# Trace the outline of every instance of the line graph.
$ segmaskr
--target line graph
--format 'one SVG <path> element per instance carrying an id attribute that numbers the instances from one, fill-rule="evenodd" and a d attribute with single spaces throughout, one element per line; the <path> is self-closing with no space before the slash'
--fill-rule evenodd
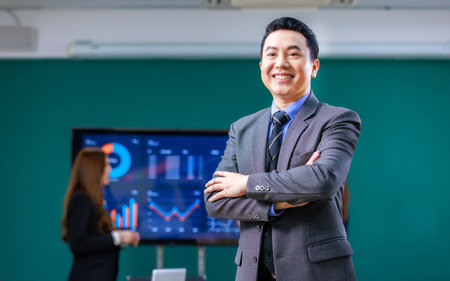
<path id="1" fill-rule="evenodd" d="M 152 210 L 156 213 L 166 221 L 170 221 L 175 215 L 181 222 L 184 222 L 196 209 L 200 207 L 200 201 L 201 200 L 197 199 L 183 212 L 181 212 L 177 207 L 173 207 L 167 212 L 164 210 L 154 202 L 152 201 L 150 202 L 149 207 Z"/>
<path id="2" fill-rule="evenodd" d="M 209 232 L 230 233 L 239 233 L 239 228 L 235 220 L 227 219 L 217 219 L 209 217 L 208 218 L 207 227 L 208 225 L 207 231 Z"/>

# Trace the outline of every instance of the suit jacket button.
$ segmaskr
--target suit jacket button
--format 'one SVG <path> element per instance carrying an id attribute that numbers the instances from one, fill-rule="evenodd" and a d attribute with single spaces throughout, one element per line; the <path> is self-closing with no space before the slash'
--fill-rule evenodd
<path id="1" fill-rule="evenodd" d="M 255 188 L 256 191 L 258 191 L 262 188 L 261 187 L 260 185 L 256 185 Z"/>
<path id="2" fill-rule="evenodd" d="M 250 219 L 252 218 L 253 214 L 251 213 L 249 213 L 248 216 Z"/>
<path id="3" fill-rule="evenodd" d="M 253 258 L 253 262 L 256 263 L 257 263 L 257 257 L 255 255 Z"/>
<path id="4" fill-rule="evenodd" d="M 255 214 L 255 219 L 260 219 L 262 217 L 258 214 Z"/>
<path id="5" fill-rule="evenodd" d="M 266 191 L 269 191 L 270 189 L 270 187 L 268 186 L 266 186 Z"/>

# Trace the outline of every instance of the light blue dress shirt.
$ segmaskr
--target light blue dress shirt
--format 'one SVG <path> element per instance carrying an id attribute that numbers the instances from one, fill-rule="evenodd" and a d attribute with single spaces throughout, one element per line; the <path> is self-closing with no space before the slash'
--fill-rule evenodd
<path id="1" fill-rule="evenodd" d="M 308 94 L 297 100 L 288 106 L 284 111 L 285 112 L 289 115 L 290 119 L 287 123 L 282 126 L 282 140 L 284 140 L 285 135 L 290 125 L 295 117 L 310 94 L 310 91 Z M 272 125 L 273 125 L 272 117 L 274 113 L 275 113 L 281 110 L 273 103 L 272 102 L 271 111 L 271 117 L 269 129 L 269 134 L 268 138 L 270 139 Z M 269 216 L 273 217 L 281 215 L 284 211 L 284 210 L 279 211 L 281 212 L 276 212 L 274 208 L 274 203 L 272 203 L 270 208 L 269 211 Z"/>

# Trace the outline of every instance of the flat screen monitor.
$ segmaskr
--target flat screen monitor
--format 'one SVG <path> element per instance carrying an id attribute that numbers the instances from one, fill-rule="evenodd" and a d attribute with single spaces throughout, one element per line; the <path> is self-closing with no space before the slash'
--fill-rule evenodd
<path id="1" fill-rule="evenodd" d="M 81 149 L 88 146 L 100 147 L 108 156 L 112 169 L 110 176 L 110 184 L 104 188 L 105 200 L 104 206 L 108 211 L 116 228 L 121 229 L 131 229 L 140 233 L 142 243 L 155 244 L 236 245 L 239 237 L 239 228 L 236 221 L 212 218 L 207 215 L 203 198 L 203 192 L 206 182 L 211 179 L 224 151 L 227 139 L 227 132 L 218 130 L 147 130 L 75 128 L 72 132 L 72 161 Z"/>

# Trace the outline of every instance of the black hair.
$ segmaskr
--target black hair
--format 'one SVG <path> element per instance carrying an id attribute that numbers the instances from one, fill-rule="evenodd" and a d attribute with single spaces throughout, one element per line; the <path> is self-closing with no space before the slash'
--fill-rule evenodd
<path id="1" fill-rule="evenodd" d="M 318 58 L 319 50 L 318 42 L 315 33 L 304 23 L 294 18 L 288 17 L 282 17 L 272 21 L 266 28 L 266 32 L 263 38 L 261 43 L 260 56 L 262 58 L 263 49 L 266 39 L 268 35 L 275 31 L 280 30 L 290 30 L 295 31 L 301 34 L 306 38 L 307 46 L 309 48 L 310 52 L 311 59 L 314 60 Z"/>

